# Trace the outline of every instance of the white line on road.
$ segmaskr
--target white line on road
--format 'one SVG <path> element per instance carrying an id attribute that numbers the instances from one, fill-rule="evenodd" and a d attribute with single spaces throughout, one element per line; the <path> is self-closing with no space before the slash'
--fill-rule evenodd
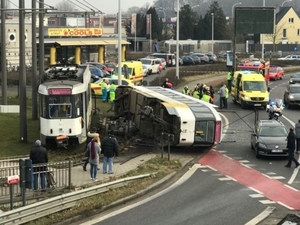
<path id="1" fill-rule="evenodd" d="M 245 224 L 246 225 L 255 225 L 257 224 L 269 216 L 275 209 L 275 207 L 267 207 L 264 211 L 250 221 Z"/>

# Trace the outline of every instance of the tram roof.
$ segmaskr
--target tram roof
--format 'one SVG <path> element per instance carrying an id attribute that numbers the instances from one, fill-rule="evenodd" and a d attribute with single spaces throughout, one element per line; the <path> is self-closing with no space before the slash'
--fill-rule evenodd
<path id="1" fill-rule="evenodd" d="M 176 91 L 156 86 L 147 87 L 135 86 L 133 87 L 136 89 L 140 89 L 144 88 L 151 91 L 146 92 L 145 95 L 154 97 L 158 97 L 151 93 L 153 93 L 154 92 L 160 94 L 160 95 L 159 99 L 165 102 L 166 104 L 163 104 L 167 107 L 175 108 L 176 106 L 180 107 L 180 104 L 183 104 L 187 106 L 194 114 L 197 120 L 198 119 L 215 119 L 215 116 L 210 107 L 213 107 L 213 105 L 209 103 L 210 104 L 209 106 L 201 101 L 190 96 L 187 96 Z M 174 105 L 175 101 L 178 105 Z M 168 104 L 169 103 L 173 103 L 173 104 Z"/>

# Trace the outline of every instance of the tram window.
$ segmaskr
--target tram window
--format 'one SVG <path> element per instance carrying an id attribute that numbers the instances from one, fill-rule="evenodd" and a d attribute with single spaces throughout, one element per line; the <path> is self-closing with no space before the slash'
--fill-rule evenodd
<path id="1" fill-rule="evenodd" d="M 71 118 L 72 116 L 72 107 L 71 100 L 70 96 L 60 96 L 56 97 L 53 97 L 49 98 L 49 112 L 50 118 Z"/>
<path id="2" fill-rule="evenodd" d="M 82 98 L 82 94 L 78 94 L 80 95 L 76 95 L 75 98 L 75 107 L 76 113 L 77 115 L 75 116 L 79 116 L 82 115 L 83 109 L 82 111 L 83 107 Z"/>
<path id="3" fill-rule="evenodd" d="M 46 117 L 47 112 L 46 97 L 47 96 L 41 95 L 40 100 L 40 102 L 41 106 L 40 104 L 41 115 L 42 117 Z"/>

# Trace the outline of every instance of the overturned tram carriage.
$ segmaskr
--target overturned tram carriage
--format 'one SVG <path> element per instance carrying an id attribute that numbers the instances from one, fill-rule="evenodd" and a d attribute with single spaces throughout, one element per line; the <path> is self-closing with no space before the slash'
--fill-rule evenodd
<path id="1" fill-rule="evenodd" d="M 132 122 L 140 134 L 159 142 L 161 141 L 162 132 L 175 135 L 171 146 L 186 147 L 199 147 L 208 148 L 212 147 L 220 142 L 222 129 L 221 118 L 219 114 L 215 109 L 213 105 L 178 92 L 173 90 L 160 87 L 128 86 L 119 86 L 116 92 L 116 97 L 114 110 L 116 117 L 123 117 L 127 120 Z"/>

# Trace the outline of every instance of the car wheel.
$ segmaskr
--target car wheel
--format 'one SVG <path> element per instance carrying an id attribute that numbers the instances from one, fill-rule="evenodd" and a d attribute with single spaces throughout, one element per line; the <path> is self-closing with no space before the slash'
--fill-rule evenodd
<path id="1" fill-rule="evenodd" d="M 246 103 L 242 100 L 241 101 L 241 107 L 242 109 L 246 109 L 247 107 Z"/>

